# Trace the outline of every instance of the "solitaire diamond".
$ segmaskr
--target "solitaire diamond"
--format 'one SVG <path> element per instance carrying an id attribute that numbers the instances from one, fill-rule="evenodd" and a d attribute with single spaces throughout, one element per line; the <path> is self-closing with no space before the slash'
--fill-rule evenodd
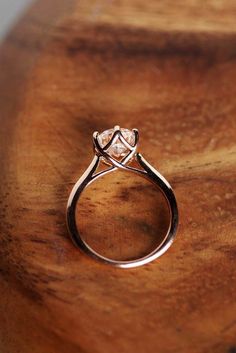
<path id="1" fill-rule="evenodd" d="M 127 154 L 128 150 L 127 148 L 120 139 L 119 137 L 118 139 L 113 142 L 107 151 L 111 156 L 117 157 L 119 158 L 124 156 Z M 112 138 L 115 131 L 114 129 L 108 129 L 110 130 L 106 130 L 100 134 L 99 133 L 98 139 L 101 146 L 101 147 L 105 147 L 110 141 Z M 134 132 L 128 129 L 122 128 L 120 130 L 124 138 L 130 145 L 134 145 L 135 141 L 135 137 Z"/>

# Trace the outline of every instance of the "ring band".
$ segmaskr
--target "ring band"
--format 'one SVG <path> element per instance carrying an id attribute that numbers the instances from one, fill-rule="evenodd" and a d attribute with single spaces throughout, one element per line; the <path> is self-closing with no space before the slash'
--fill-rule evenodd
<path id="1" fill-rule="evenodd" d="M 77 246 L 87 254 L 99 261 L 121 268 L 130 268 L 140 266 L 150 262 L 156 259 L 164 253 L 171 245 L 176 234 L 178 223 L 178 211 L 176 199 L 173 191 L 170 185 L 164 177 L 147 162 L 137 150 L 139 134 L 137 129 L 130 130 L 121 128 L 115 125 L 114 129 L 107 130 L 102 133 L 94 132 L 93 137 L 94 149 L 95 155 L 91 163 L 85 172 L 74 186 L 69 197 L 67 207 L 67 224 L 69 232 L 74 243 Z M 143 257 L 134 260 L 124 261 L 119 261 L 110 259 L 101 255 L 92 249 L 83 239 L 80 234 L 76 224 L 76 206 L 80 196 L 84 189 L 91 183 L 108 173 L 116 171 L 118 169 L 135 173 L 151 182 L 161 190 L 167 202 L 169 211 L 170 219 L 168 230 L 164 240 L 150 253 Z M 98 172 L 97 170 L 100 163 L 105 163 L 108 167 L 104 170 Z M 138 168 L 128 165 L 133 160 L 137 160 Z"/>

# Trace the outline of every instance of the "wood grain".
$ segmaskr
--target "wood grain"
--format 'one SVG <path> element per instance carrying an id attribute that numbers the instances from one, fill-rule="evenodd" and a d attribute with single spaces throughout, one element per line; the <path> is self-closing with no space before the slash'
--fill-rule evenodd
<path id="1" fill-rule="evenodd" d="M 159 352 L 164 353 L 232 353 L 236 351 L 236 275 L 235 270 L 236 248 L 235 213 L 236 131 L 236 46 L 235 1 L 148 1 L 84 1 L 40 0 L 32 7 L 7 37 L 0 50 L 0 96 L 1 110 L 0 149 L 1 162 L 0 211 L 0 349 L 1 353 L 98 353 L 102 352 L 143 353 Z M 85 256 L 73 246 L 68 236 L 65 223 L 65 207 L 71 187 L 92 159 L 91 135 L 94 130 L 102 131 L 117 124 L 126 127 L 138 127 L 141 134 L 140 149 L 145 157 L 164 174 L 174 187 L 179 205 L 181 220 L 177 239 L 169 251 L 157 261 L 140 269 L 120 270 L 98 263 Z M 100 251 L 119 258 L 136 256 L 153 246 L 155 231 L 163 232 L 166 217 L 162 200 L 142 181 L 116 174 L 116 179 L 104 178 L 95 186 L 87 191 L 80 206 L 80 225 L 84 234 Z"/>

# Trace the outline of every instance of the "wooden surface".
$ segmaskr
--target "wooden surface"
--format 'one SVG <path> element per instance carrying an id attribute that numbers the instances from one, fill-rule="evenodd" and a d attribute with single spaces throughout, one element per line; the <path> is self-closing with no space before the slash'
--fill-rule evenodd
<path id="1" fill-rule="evenodd" d="M 236 132 L 236 10 L 235 1 L 142 1 L 137 0 L 89 1 L 43 0 L 36 3 L 8 36 L 0 50 L 0 155 L 1 159 L 0 212 L 0 353 L 154 353 L 236 353 L 236 274 L 235 270 L 236 248 L 235 212 Z M 176 242 L 164 256 L 146 267 L 130 270 L 119 270 L 98 263 L 85 256 L 73 246 L 68 236 L 65 223 L 65 206 L 72 186 L 92 159 L 91 135 L 94 130 L 102 131 L 118 123 L 122 126 L 139 128 L 141 136 L 140 149 L 145 157 L 166 176 L 173 186 L 178 200 L 181 220 Z M 119 258 L 137 256 L 150 249 L 165 227 L 165 207 L 159 195 L 140 179 L 118 173 L 115 179 L 107 177 L 85 193 L 80 206 L 82 232 L 91 244 L 105 254 Z"/>

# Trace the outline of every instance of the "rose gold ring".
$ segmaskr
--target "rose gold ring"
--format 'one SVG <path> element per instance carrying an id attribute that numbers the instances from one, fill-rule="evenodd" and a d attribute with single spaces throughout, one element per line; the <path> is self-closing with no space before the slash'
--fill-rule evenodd
<path id="1" fill-rule="evenodd" d="M 69 197 L 67 208 L 67 223 L 68 229 L 74 244 L 87 254 L 94 258 L 107 264 L 122 268 L 130 268 L 140 266 L 148 263 L 158 258 L 169 248 L 173 241 L 177 231 L 178 221 L 178 211 L 176 199 L 173 191 L 170 185 L 164 177 L 147 162 L 137 150 L 139 134 L 137 129 L 129 130 L 115 126 L 114 129 L 107 130 L 101 133 L 95 132 L 93 136 L 94 149 L 95 155 L 91 163 L 88 168 L 74 186 Z M 168 230 L 164 239 L 152 252 L 143 257 L 134 260 L 126 261 L 118 261 L 103 256 L 92 249 L 81 236 L 77 226 L 75 214 L 76 206 L 80 196 L 84 189 L 99 178 L 108 173 L 114 172 L 119 169 L 137 174 L 147 179 L 160 189 L 164 196 L 168 205 L 170 220 Z M 98 167 L 100 163 L 105 163 L 107 166 L 106 170 L 98 171 Z M 137 162 L 138 168 L 129 165 L 133 159 Z"/>

